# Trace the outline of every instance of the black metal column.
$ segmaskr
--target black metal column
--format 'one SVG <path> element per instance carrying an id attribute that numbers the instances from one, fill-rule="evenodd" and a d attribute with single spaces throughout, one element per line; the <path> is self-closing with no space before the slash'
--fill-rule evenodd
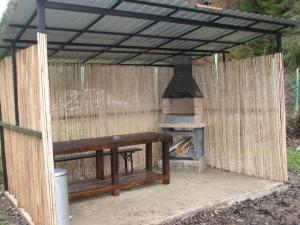
<path id="1" fill-rule="evenodd" d="M 2 126 L 0 126 L 0 142 L 1 148 L 2 164 L 3 174 L 4 190 L 7 191 L 8 191 L 8 184 L 7 175 L 6 158 L 5 153 L 4 134 L 4 130 Z M 0 107 L 0 121 L 2 121 L 2 117 L 1 104 Z"/>
<path id="2" fill-rule="evenodd" d="M 45 8 L 45 0 L 37 0 L 37 15 L 38 27 L 37 31 L 38 33 L 42 33 L 45 34 L 46 32 L 46 25 Z"/>
<path id="3" fill-rule="evenodd" d="M 13 82 L 14 94 L 14 98 L 15 116 L 15 122 L 16 126 L 19 126 L 19 113 L 18 96 L 18 88 L 17 71 L 16 53 L 16 48 L 15 43 L 12 43 L 11 48 L 12 52 L 12 56 L 13 76 Z"/>
<path id="4" fill-rule="evenodd" d="M 277 50 L 278 53 L 281 53 L 282 51 L 282 34 L 279 32 L 277 32 L 276 35 Z"/>

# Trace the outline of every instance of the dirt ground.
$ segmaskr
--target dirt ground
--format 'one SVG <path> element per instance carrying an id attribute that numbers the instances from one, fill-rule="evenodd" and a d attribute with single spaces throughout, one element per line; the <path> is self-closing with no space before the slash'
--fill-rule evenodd
<path id="1" fill-rule="evenodd" d="M 225 209 L 216 209 L 203 211 L 192 217 L 163 225 L 300 225 L 300 174 L 290 173 L 290 187 L 286 192 L 278 193 L 273 193 L 272 195 L 257 199 L 253 201 L 247 200 Z M 17 211 L 3 195 L 0 196 L 0 225 L 23 225 L 27 224 Z"/>
<path id="2" fill-rule="evenodd" d="M 207 210 L 197 214 L 195 216 L 163 225 L 300 225 L 300 173 L 290 173 L 290 188 L 285 192 L 277 193 L 254 200 L 247 200 L 234 205 L 229 208 L 223 209 Z"/>
<path id="3" fill-rule="evenodd" d="M 13 205 L 3 195 L 2 190 L 3 188 L 1 184 L 0 187 L 0 225 L 27 225 L 27 223 L 24 219 L 19 213 Z"/>

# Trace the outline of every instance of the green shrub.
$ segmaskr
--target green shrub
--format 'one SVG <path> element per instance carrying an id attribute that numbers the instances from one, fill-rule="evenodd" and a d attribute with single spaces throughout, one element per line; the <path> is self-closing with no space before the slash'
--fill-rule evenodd
<path id="1" fill-rule="evenodd" d="M 296 172 L 300 172 L 300 152 L 292 151 L 288 151 L 288 166 L 289 170 L 296 171 Z"/>

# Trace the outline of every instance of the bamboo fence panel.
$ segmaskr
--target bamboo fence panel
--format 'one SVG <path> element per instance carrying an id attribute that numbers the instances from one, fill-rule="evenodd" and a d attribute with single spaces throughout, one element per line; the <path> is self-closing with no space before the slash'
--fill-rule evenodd
<path id="1" fill-rule="evenodd" d="M 51 109 L 53 129 L 53 137 L 54 141 L 70 140 L 84 138 L 152 131 L 159 131 L 158 125 L 159 111 L 159 101 L 160 95 L 154 93 L 157 88 L 157 75 L 154 67 L 116 66 L 87 65 L 83 68 L 81 65 L 73 64 L 50 64 L 49 66 L 51 97 Z M 85 159 L 61 163 L 57 163 L 56 167 L 67 168 L 69 173 L 69 179 L 72 180 L 95 177 L 95 159 Z M 134 153 L 134 163 L 135 169 L 145 168 L 145 151 Z M 158 162 L 160 151 L 157 149 L 159 145 L 155 143 L 154 148 L 154 162 Z M 110 162 L 109 157 L 105 157 L 105 174 L 110 173 Z M 124 173 L 124 163 L 120 157 L 120 170 Z"/>
<path id="2" fill-rule="evenodd" d="M 218 64 L 218 69 L 213 65 L 195 65 L 193 69 L 194 77 L 204 94 L 205 106 L 205 121 L 208 125 L 205 129 L 205 157 L 210 166 L 234 172 L 282 181 L 287 181 L 287 162 L 286 162 L 283 71 L 281 55 L 268 56 Z M 172 77 L 173 69 L 167 67 L 115 66 L 64 64 L 50 64 L 49 68 L 50 80 L 51 105 L 54 141 L 70 140 L 75 139 L 147 131 L 160 131 L 158 124 L 160 116 L 160 99 L 168 83 Z M 71 162 L 59 163 L 55 166 L 69 169 L 70 180 L 95 177 L 95 159 L 85 159 Z M 135 168 L 144 168 L 144 151 L 135 155 Z M 105 172 L 109 173 L 110 163 L 107 158 Z M 155 154 L 155 164 L 160 155 Z"/>
<path id="3" fill-rule="evenodd" d="M 33 224 L 54 225 L 55 221 L 53 220 L 54 210 L 54 206 L 52 200 L 52 196 L 47 194 L 51 185 L 47 175 L 48 172 L 45 160 L 44 151 L 41 138 L 28 135 L 4 128 L 4 134 L 8 179 L 9 194 L 14 196 L 17 202 L 18 207 L 23 208 L 30 216 Z M 16 56 L 17 62 L 17 76 L 19 103 L 20 126 L 37 131 L 41 130 L 40 91 L 40 78 L 37 58 L 38 60 L 37 46 L 33 46 L 26 49 L 19 51 Z M 6 58 L 0 62 L 0 66 L 1 94 L 0 98 L 3 111 L 3 121 L 11 124 L 15 124 L 14 113 L 14 98 L 12 76 L 12 62 L 10 58 Z"/>
<path id="4" fill-rule="evenodd" d="M 204 118 L 207 125 L 205 129 L 205 154 L 207 162 L 210 166 L 234 172 L 282 181 L 287 181 L 288 177 L 287 172 L 285 121 L 284 89 L 282 56 L 279 54 L 272 56 L 265 56 L 243 60 L 219 64 L 216 72 L 214 65 L 194 66 L 194 76 L 204 94 L 205 106 Z"/>
<path id="5" fill-rule="evenodd" d="M 14 99 L 13 82 L 12 61 L 11 57 L 7 57 L 0 61 L 0 75 L 1 73 L 0 80 L 1 87 L 0 90 L 0 98 L 2 114 L 2 118 L 3 122 L 14 124 L 15 124 L 15 118 Z"/>

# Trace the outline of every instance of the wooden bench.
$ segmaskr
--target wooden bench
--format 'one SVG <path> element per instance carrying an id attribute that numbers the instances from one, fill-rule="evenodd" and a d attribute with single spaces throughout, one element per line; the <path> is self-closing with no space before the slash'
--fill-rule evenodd
<path id="1" fill-rule="evenodd" d="M 127 148 L 125 149 L 119 149 L 118 153 L 121 155 L 124 161 L 126 174 L 128 173 L 128 161 L 130 161 L 131 165 L 131 171 L 133 174 L 133 153 L 144 150 L 140 148 Z M 84 154 L 68 156 L 55 156 L 55 162 L 63 162 L 77 160 L 90 158 L 94 158 L 98 155 L 95 153 L 87 153 L 89 154 Z M 108 152 L 103 152 L 103 156 L 110 156 L 111 154 L 111 152 L 107 151 Z"/>

